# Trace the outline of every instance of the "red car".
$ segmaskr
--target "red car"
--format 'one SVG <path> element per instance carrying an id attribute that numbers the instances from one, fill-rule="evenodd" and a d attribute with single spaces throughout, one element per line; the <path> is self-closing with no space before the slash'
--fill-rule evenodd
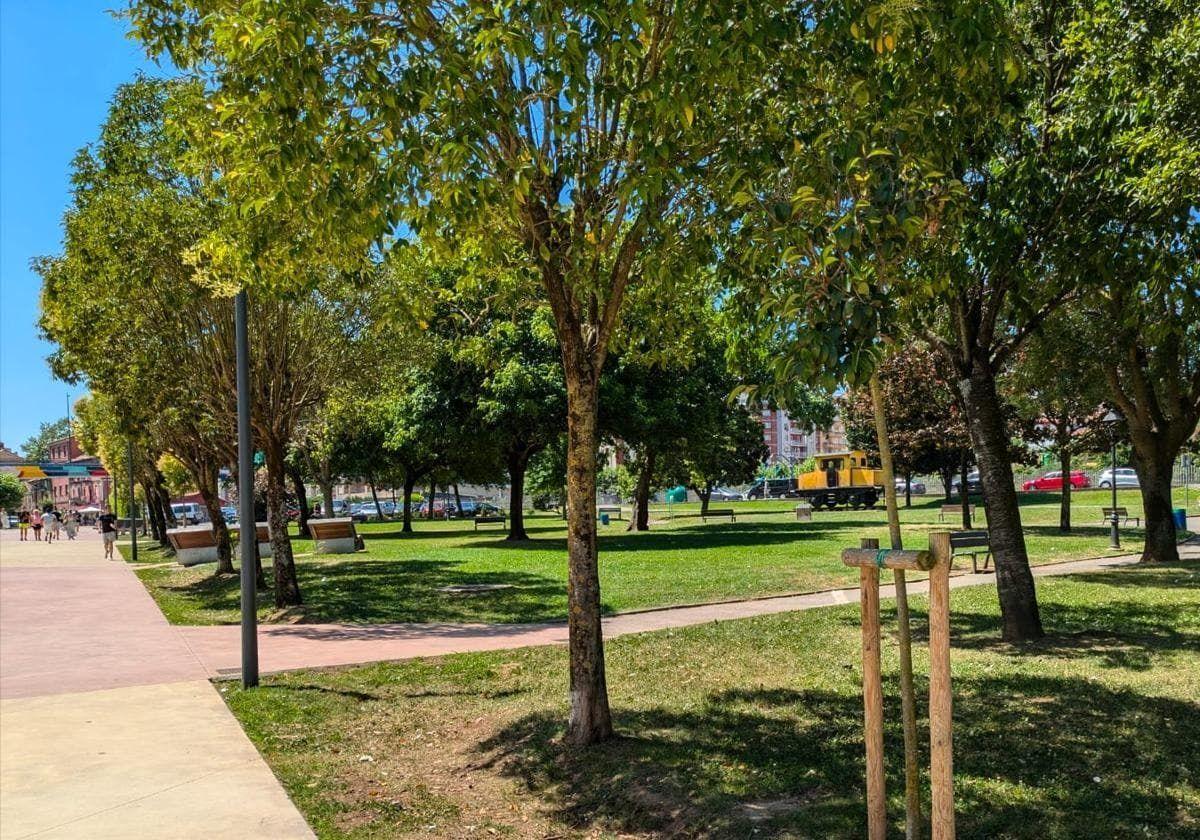
<path id="1" fill-rule="evenodd" d="M 1023 490 L 1053 491 L 1063 489 L 1062 471 L 1052 471 L 1037 478 L 1023 483 Z M 1078 489 L 1090 487 L 1090 479 L 1081 471 L 1071 471 L 1069 480 L 1073 489 Z"/>

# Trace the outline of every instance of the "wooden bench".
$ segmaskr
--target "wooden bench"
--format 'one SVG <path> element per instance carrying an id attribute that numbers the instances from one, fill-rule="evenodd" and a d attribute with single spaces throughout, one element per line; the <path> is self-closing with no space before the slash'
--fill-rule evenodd
<path id="1" fill-rule="evenodd" d="M 991 572 L 995 569 L 988 569 L 988 565 L 991 559 L 990 536 L 988 530 L 960 530 L 950 532 L 951 557 L 970 555 L 972 562 L 972 571 L 977 574 L 982 572 L 978 567 L 977 558 L 979 554 L 984 554 L 983 573 Z"/>
<path id="2" fill-rule="evenodd" d="M 177 562 L 184 566 L 191 566 L 218 561 L 216 538 L 210 523 L 198 525 L 167 529 L 168 540 L 175 551 Z"/>
<path id="3" fill-rule="evenodd" d="M 1115 508 L 1109 507 L 1102 508 L 1103 513 L 1102 522 L 1106 523 L 1111 522 L 1115 511 L 1117 519 L 1122 525 L 1128 525 L 1129 520 L 1133 519 L 1140 528 L 1140 517 L 1130 517 L 1127 507 L 1119 507 Z"/>
<path id="4" fill-rule="evenodd" d="M 621 506 L 617 505 L 603 505 L 597 507 L 597 519 L 602 514 L 609 514 L 614 519 L 623 520 L 623 510 Z"/>
<path id="5" fill-rule="evenodd" d="M 735 512 L 733 508 L 710 508 L 708 511 L 701 514 L 702 522 L 706 522 L 708 518 L 727 517 L 732 521 L 736 523 Z"/>
<path id="6" fill-rule="evenodd" d="M 506 515 L 502 514 L 496 514 L 492 515 L 474 516 L 474 530 L 478 530 L 480 524 L 500 524 L 503 529 L 506 529 Z"/>
<path id="7" fill-rule="evenodd" d="M 273 550 L 270 539 L 268 522 L 257 522 L 255 528 L 260 558 L 268 558 L 273 557 Z M 227 525 L 231 538 L 240 538 L 240 526 L 236 524 Z"/>
<path id="8" fill-rule="evenodd" d="M 809 504 L 802 504 L 795 506 L 794 511 L 795 519 L 798 521 L 811 521 L 812 519 L 814 507 Z"/>
<path id="9" fill-rule="evenodd" d="M 944 522 L 947 515 L 957 516 L 961 516 L 961 512 L 962 508 L 961 504 L 942 504 L 938 516 L 938 522 Z M 968 507 L 969 515 L 973 518 L 975 515 L 975 505 L 969 503 Z"/>
<path id="10" fill-rule="evenodd" d="M 309 519 L 310 533 L 314 541 L 314 554 L 334 554 L 353 553 L 361 546 L 361 541 L 356 532 L 352 518 L 347 517 L 323 519 Z"/>

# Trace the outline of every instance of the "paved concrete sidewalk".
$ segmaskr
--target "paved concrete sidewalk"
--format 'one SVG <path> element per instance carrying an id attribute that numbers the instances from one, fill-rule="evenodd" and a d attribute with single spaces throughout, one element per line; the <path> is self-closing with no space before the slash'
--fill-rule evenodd
<path id="1" fill-rule="evenodd" d="M 159 611 L 127 564 L 102 560 L 102 544 L 95 538 L 52 544 L 18 541 L 16 531 L 0 531 L 0 836 L 6 838 L 312 838 L 311 831 L 207 678 L 207 671 Z"/>
<path id="2" fill-rule="evenodd" d="M 567 643 L 566 623 L 539 624 L 390 624 L 378 625 L 326 624 L 262 625 L 259 632 L 260 669 L 265 673 L 303 668 L 344 665 L 454 653 Z M 859 591 L 855 588 L 726 603 L 664 609 L 621 614 L 603 620 L 605 638 L 634 633 L 858 602 Z M 240 628 L 236 626 L 190 626 L 177 629 L 212 676 L 236 676 L 240 663 Z M 1135 563 L 1138 556 L 1126 555 L 1034 567 L 1035 577 L 1097 570 Z M 994 584 L 994 574 L 962 574 L 951 578 L 951 588 Z M 918 594 L 928 591 L 926 581 L 909 583 L 909 593 Z M 881 586 L 881 597 L 894 597 L 893 586 Z M 1186 549 L 1191 555 L 1200 555 L 1199 545 Z"/>

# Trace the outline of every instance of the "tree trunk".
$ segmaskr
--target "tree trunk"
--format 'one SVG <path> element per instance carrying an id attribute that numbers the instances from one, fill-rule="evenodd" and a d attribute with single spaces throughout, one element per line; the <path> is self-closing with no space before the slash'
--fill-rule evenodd
<path id="1" fill-rule="evenodd" d="M 1033 641 L 1044 636 L 1041 622 L 1034 583 L 1028 560 L 1010 460 L 1009 439 L 996 390 L 994 375 L 988 362 L 975 358 L 968 376 L 961 377 L 958 384 L 966 411 L 969 430 L 984 491 L 990 535 L 990 544 L 995 562 L 997 586 L 1001 610 L 1003 639 L 1010 642 Z M 962 495 L 967 496 L 965 483 Z"/>
<path id="2" fill-rule="evenodd" d="M 427 520 L 433 520 L 435 516 L 436 479 L 431 476 L 430 480 L 427 516 Z"/>
<path id="3" fill-rule="evenodd" d="M 647 446 L 643 453 L 642 465 L 635 488 L 634 509 L 628 530 L 633 531 L 645 531 L 649 529 L 648 512 L 651 485 L 656 459 L 656 452 L 651 448 Z"/>
<path id="4" fill-rule="evenodd" d="M 309 509 L 306 490 L 302 475 L 299 469 L 289 464 L 287 470 L 293 484 L 295 494 L 297 498 L 299 511 L 298 524 L 298 536 L 307 539 L 312 537 L 309 528 Z"/>
<path id="5" fill-rule="evenodd" d="M 1177 563 L 1179 559 L 1171 493 L 1171 467 L 1174 460 L 1172 456 L 1163 454 L 1160 448 L 1143 444 L 1140 448 L 1135 440 L 1133 451 L 1134 465 L 1138 474 L 1143 506 L 1143 516 L 1145 528 L 1145 539 L 1141 562 Z"/>
<path id="6" fill-rule="evenodd" d="M 509 517 L 509 532 L 505 540 L 516 541 L 528 539 L 523 520 L 523 500 L 525 475 L 529 459 L 532 453 L 526 446 L 512 446 L 507 453 L 507 466 L 510 482 Z"/>
<path id="7" fill-rule="evenodd" d="M 944 499 L 945 504 L 952 504 L 952 482 L 955 470 L 953 466 L 947 466 L 939 469 L 938 473 L 943 485 Z"/>
<path id="8" fill-rule="evenodd" d="M 1071 480 L 1071 454 L 1069 445 L 1060 439 L 1059 447 L 1060 457 L 1060 466 L 1062 478 L 1060 509 L 1060 520 L 1059 529 L 1061 533 L 1071 533 L 1071 495 L 1073 487 Z"/>
<path id="9" fill-rule="evenodd" d="M 911 489 L 913 474 L 908 473 L 904 476 L 905 480 L 905 508 L 911 508 L 912 504 L 912 487 Z"/>
<path id="10" fill-rule="evenodd" d="M 568 580 L 568 610 L 570 681 L 570 711 L 565 741 L 577 746 L 597 743 L 612 736 L 612 726 L 607 693 L 602 633 L 595 511 L 596 494 L 598 379 L 586 358 L 575 358 L 564 348 L 564 369 L 567 392 L 568 433 L 567 452 Z"/>
<path id="11" fill-rule="evenodd" d="M 412 523 L 412 495 L 414 491 L 416 481 L 416 477 L 406 471 L 403 485 L 402 532 L 409 533 L 413 532 Z"/>
<path id="12" fill-rule="evenodd" d="M 458 484 L 455 481 L 452 486 L 455 502 L 455 510 L 456 516 L 462 516 L 462 509 L 461 498 Z"/>
<path id="13" fill-rule="evenodd" d="M 275 603 L 276 608 L 301 605 L 302 601 L 288 529 L 286 505 L 285 471 L 283 446 L 277 441 L 263 440 L 267 471 L 267 519 L 273 556 Z M 254 538 L 255 528 L 254 523 L 242 523 L 242 538 Z"/>
<path id="14" fill-rule="evenodd" d="M 220 500 L 217 489 L 214 472 L 211 484 L 206 473 L 205 480 L 197 482 L 199 492 L 209 516 L 217 551 L 217 564 L 214 574 L 219 575 L 231 575 L 236 573 L 232 559 L 232 551 L 229 531 L 220 508 Z"/>
<path id="15" fill-rule="evenodd" d="M 382 511 L 375 482 L 373 476 L 370 476 L 368 482 L 371 492 L 378 520 L 382 521 L 384 517 Z"/>
<path id="16" fill-rule="evenodd" d="M 161 542 L 165 537 L 160 525 L 160 519 L 161 513 L 157 496 L 150 481 L 144 479 L 139 481 L 143 490 L 145 501 L 145 520 L 148 524 L 151 536 L 156 542 Z"/>
<path id="17" fill-rule="evenodd" d="M 322 458 L 319 463 L 318 481 L 322 496 L 322 517 L 331 519 L 334 515 L 334 507 L 333 478 L 329 458 Z"/>
<path id="18" fill-rule="evenodd" d="M 970 498 L 968 483 L 968 459 L 965 451 L 960 457 L 959 471 L 960 491 L 960 504 L 962 528 L 969 530 L 972 528 L 972 522 L 969 496 Z"/>

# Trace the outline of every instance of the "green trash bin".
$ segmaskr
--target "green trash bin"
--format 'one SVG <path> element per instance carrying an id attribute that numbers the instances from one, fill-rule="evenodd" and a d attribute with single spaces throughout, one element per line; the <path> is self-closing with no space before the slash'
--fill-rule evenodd
<path id="1" fill-rule="evenodd" d="M 687 501 L 687 491 L 685 487 L 681 486 L 677 486 L 666 491 L 666 501 L 673 504 L 684 503 Z"/>
<path id="2" fill-rule="evenodd" d="M 1174 509 L 1173 513 L 1175 526 L 1178 530 L 1186 530 L 1187 526 L 1186 515 L 1186 510 L 1181 508 L 1177 509 Z"/>
<path id="3" fill-rule="evenodd" d="M 602 525 L 608 526 L 610 522 L 609 514 L 607 513 L 601 513 L 599 518 Z"/>

